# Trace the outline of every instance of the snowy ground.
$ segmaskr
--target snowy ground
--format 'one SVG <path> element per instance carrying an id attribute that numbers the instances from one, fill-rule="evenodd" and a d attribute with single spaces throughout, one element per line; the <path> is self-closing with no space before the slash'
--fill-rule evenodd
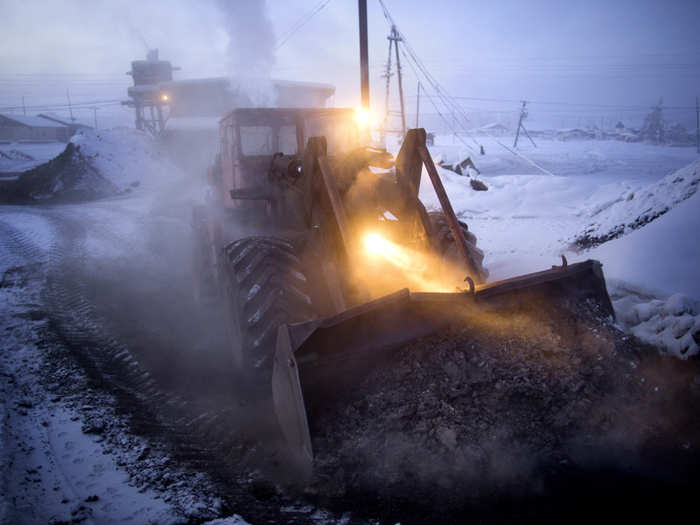
<path id="1" fill-rule="evenodd" d="M 56 370 L 45 361 L 45 355 L 52 343 L 46 339 L 48 319 L 41 297 L 43 278 L 54 233 L 50 225 L 35 215 L 17 212 L 10 215 L 21 224 L 24 231 L 33 233 L 24 239 L 24 251 L 3 239 L 0 269 L 2 280 L 0 287 L 0 329 L 4 335 L 0 359 L 0 468 L 3 483 L 0 500 L 0 521 L 4 523 L 66 523 L 71 522 L 104 523 L 173 523 L 179 521 L 179 513 L 150 490 L 142 490 L 130 483 L 128 473 L 117 465 L 117 455 L 105 452 L 104 437 L 97 433 L 87 432 L 79 409 L 83 403 L 78 396 L 61 396 L 46 386 L 47 381 L 58 381 L 58 377 L 46 378 L 46 372 Z M 6 211 L 1 224 L 5 230 L 10 225 Z"/>
<path id="2" fill-rule="evenodd" d="M 134 187 L 132 194 L 92 203 L 63 206 L 0 207 L 0 329 L 4 335 L 0 363 L 0 459 L 0 522 L 19 523 L 84 521 L 88 523 L 202 522 L 215 516 L 232 516 L 222 523 L 244 524 L 238 513 L 268 521 L 272 518 L 253 507 L 226 509 L 217 507 L 215 484 L 168 465 L 168 450 L 153 450 L 143 456 L 147 443 L 132 435 L 113 409 L 115 402 L 107 395 L 81 390 L 65 393 L 66 376 L 80 386 L 84 380 L 78 368 L 52 369 L 46 353 L 61 352 L 62 344 L 53 333 L 48 320 L 60 321 L 76 330 L 94 330 L 73 293 L 53 313 L 43 294 L 60 279 L 94 301 L 101 289 L 79 289 L 91 276 L 137 254 L 149 253 L 171 267 L 183 256 L 163 236 L 143 234 L 155 230 L 177 235 L 186 229 L 182 214 L 187 200 L 197 192 L 153 151 L 148 138 L 135 132 L 120 130 L 75 138 L 90 161 L 116 188 Z M 591 258 L 602 260 L 621 327 L 683 359 L 698 350 L 691 336 L 698 331 L 699 257 L 700 197 L 696 194 L 678 202 L 678 189 L 688 189 L 697 172 L 687 170 L 670 192 L 667 177 L 698 159 L 693 149 L 594 141 L 559 142 L 539 140 L 537 150 L 526 144 L 520 150 L 554 175 L 546 175 L 499 147 L 492 139 L 482 138 L 487 154 L 484 158 L 440 136 L 432 154 L 453 163 L 469 152 L 482 173 L 479 177 L 490 188 L 483 193 L 472 190 L 468 180 L 442 168 L 440 174 L 456 211 L 478 237 L 492 280 L 549 268 L 564 253 L 571 262 Z M 668 204 L 668 212 L 646 225 L 584 252 L 575 251 L 571 244 L 594 223 L 601 228 L 630 222 L 647 210 L 628 195 L 645 196 L 654 188 L 652 207 Z M 322 523 L 345 523 L 349 520 L 306 505 L 288 504 L 273 511 L 276 520 Z M 420 196 L 430 208 L 438 205 L 425 175 Z M 112 422 L 110 429 L 95 433 L 94 419 Z M 157 263 L 148 275 L 151 282 L 158 278 Z M 66 274 L 65 260 L 78 264 Z M 2 145 L 1 151 L 16 149 L 14 145 Z M 115 344 L 105 336 L 104 345 Z"/>
<path id="3" fill-rule="evenodd" d="M 129 382 L 123 370 L 140 379 L 144 374 L 130 347 L 115 339 L 97 310 L 110 306 L 109 285 L 127 289 L 140 300 L 152 290 L 162 291 L 184 267 L 185 233 L 189 209 L 183 203 L 188 184 L 171 170 L 155 171 L 140 189 L 158 186 L 158 190 L 82 204 L 46 206 L 0 206 L 0 331 L 3 335 L 0 356 L 0 523 L 208 523 L 244 525 L 248 522 L 239 515 L 252 516 L 255 522 L 345 523 L 349 521 L 310 505 L 297 504 L 294 499 L 278 497 L 273 486 L 260 501 L 250 494 L 252 479 L 228 480 L 236 485 L 222 485 L 214 474 L 217 469 L 203 465 L 193 450 L 180 450 L 171 436 L 180 428 L 164 415 L 170 405 L 183 403 L 175 396 L 157 397 L 153 406 L 134 398 L 134 384 Z M 138 319 L 128 326 L 147 342 L 154 326 L 145 326 Z M 159 361 L 173 365 L 173 347 L 163 346 Z M 156 311 L 151 314 L 163 330 L 165 314 L 148 304 L 139 307 Z M 128 318 L 122 303 L 115 305 Z M 148 167 L 147 159 L 140 159 L 142 168 Z M 131 281 L 140 271 L 141 281 Z M 171 306 L 178 309 L 177 297 Z"/>

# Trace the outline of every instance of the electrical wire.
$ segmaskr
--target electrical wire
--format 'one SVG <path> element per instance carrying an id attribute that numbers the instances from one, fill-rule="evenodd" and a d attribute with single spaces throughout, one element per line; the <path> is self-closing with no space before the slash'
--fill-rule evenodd
<path id="1" fill-rule="evenodd" d="M 56 109 L 94 107 L 105 107 L 119 105 L 121 105 L 122 100 L 98 100 L 72 103 L 33 105 L 21 106 L 23 105 L 0 107 L 0 111 L 32 110 L 37 111 L 44 111 L 54 109 Z"/>
<path id="2" fill-rule="evenodd" d="M 402 52 L 415 72 L 416 68 L 420 71 L 430 87 L 433 89 L 443 104 L 455 114 L 463 119 L 463 132 L 467 134 L 478 146 L 480 146 L 466 129 L 466 125 L 470 122 L 463 110 L 440 85 L 437 81 L 421 61 L 403 34 L 396 28 L 396 30 L 404 44 Z M 503 143 L 496 137 L 487 132 L 486 134 L 499 145 L 514 155 L 520 158 L 542 172 L 551 176 L 555 174 L 541 166 L 531 159 L 509 147 Z M 384 4 L 383 0 L 378 0 L 386 19 L 390 26 L 396 27 L 395 21 Z M 460 137 L 455 131 L 455 136 Z"/>
<path id="3" fill-rule="evenodd" d="M 317 14 L 330 3 L 331 0 L 321 0 L 308 14 L 301 17 L 281 39 L 278 45 L 276 46 L 275 51 L 279 50 L 287 41 L 305 25 Z"/>

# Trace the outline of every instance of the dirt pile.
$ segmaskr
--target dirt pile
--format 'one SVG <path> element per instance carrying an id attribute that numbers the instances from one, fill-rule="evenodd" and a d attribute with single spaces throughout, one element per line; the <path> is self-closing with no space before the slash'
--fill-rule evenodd
<path id="1" fill-rule="evenodd" d="M 116 194 L 118 190 L 112 183 L 103 177 L 93 164 L 90 158 L 82 153 L 80 145 L 69 142 L 62 153 L 48 162 L 21 174 L 17 180 L 4 185 L 0 194 L 0 201 L 14 203 L 25 203 L 55 201 L 70 202 L 89 200 Z"/>
<path id="2" fill-rule="evenodd" d="M 546 500 L 533 514 L 536 520 L 570 503 L 569 494 L 554 502 L 554 494 L 570 482 L 596 487 L 634 471 L 633 479 L 652 479 L 650 490 L 657 491 L 656 480 L 682 485 L 690 472 L 697 472 L 700 423 L 691 415 L 700 398 L 700 369 L 697 362 L 683 364 L 659 357 L 655 351 L 622 334 L 604 320 L 591 315 L 584 320 L 565 313 L 542 315 L 520 311 L 505 315 L 485 314 L 439 336 L 417 341 L 396 353 L 394 366 L 376 371 L 359 384 L 346 404 L 317 414 L 310 422 L 318 474 L 311 491 L 325 499 L 359 499 L 381 516 L 403 522 L 458 521 L 467 514 L 487 519 L 525 519 L 532 501 Z M 596 477 L 603 470 L 612 474 Z M 624 482 L 616 493 L 624 493 Z"/>

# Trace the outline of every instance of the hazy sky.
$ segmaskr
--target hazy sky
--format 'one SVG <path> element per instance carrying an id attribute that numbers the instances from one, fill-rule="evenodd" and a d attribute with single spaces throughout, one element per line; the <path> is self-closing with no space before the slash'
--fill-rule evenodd
<path id="1" fill-rule="evenodd" d="M 122 96 L 130 79 L 124 75 L 132 59 L 144 57 L 147 46 L 159 48 L 162 57 L 183 68 L 178 78 L 236 73 L 241 67 L 258 75 L 332 83 L 337 87 L 336 105 L 355 105 L 359 99 L 359 86 L 357 1 L 332 0 L 291 37 L 288 32 L 323 1 L 309 0 L 0 0 L 0 106 L 22 93 L 35 100 L 44 92 L 69 84 L 76 97 Z M 621 105 L 650 104 L 662 95 L 668 105 L 690 106 L 700 89 L 700 0 L 502 0 L 480 1 L 436 0 L 384 0 L 398 26 L 432 75 L 452 94 L 463 97 L 504 99 L 492 102 L 463 100 L 466 107 L 509 106 L 508 100 L 525 98 L 536 101 Z M 386 59 L 388 26 L 377 0 L 368 0 L 372 102 L 383 105 L 384 80 L 380 76 Z M 404 64 L 407 103 L 414 104 L 416 79 L 409 65 Z M 289 35 L 288 40 L 277 50 L 278 43 Z"/>

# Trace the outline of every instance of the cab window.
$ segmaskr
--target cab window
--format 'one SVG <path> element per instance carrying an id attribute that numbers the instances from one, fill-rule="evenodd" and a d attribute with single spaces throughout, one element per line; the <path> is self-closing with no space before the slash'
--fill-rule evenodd
<path id="1" fill-rule="evenodd" d="M 281 152 L 285 154 L 295 154 L 298 152 L 296 132 L 296 126 L 292 125 L 283 125 L 279 126 L 265 125 L 258 125 L 252 126 L 246 125 L 240 127 L 240 131 L 241 151 L 244 156 L 270 156 L 277 152 Z"/>

